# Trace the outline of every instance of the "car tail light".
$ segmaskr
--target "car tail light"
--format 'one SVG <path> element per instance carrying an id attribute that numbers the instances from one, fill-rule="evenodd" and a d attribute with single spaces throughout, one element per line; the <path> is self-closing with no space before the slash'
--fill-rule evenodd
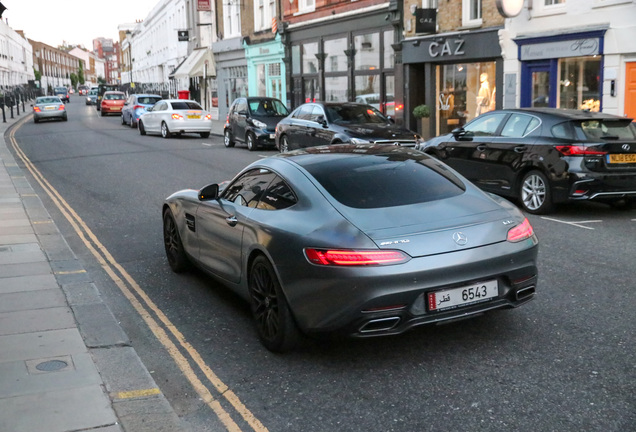
<path id="1" fill-rule="evenodd" d="M 175 113 L 171 115 L 171 118 L 175 120 L 177 120 L 184 119 L 182 118 L 184 117 L 179 114 Z"/>
<path id="2" fill-rule="evenodd" d="M 60 111 L 65 109 L 65 106 L 62 104 L 61 104 L 58 109 L 59 111 L 60 109 Z"/>
<path id="3" fill-rule="evenodd" d="M 403 110 L 404 106 L 403 104 L 396 104 L 395 106 L 395 110 L 396 112 L 399 111 Z"/>
<path id="4" fill-rule="evenodd" d="M 532 227 L 527 218 L 526 217 L 521 224 L 514 227 L 509 230 L 507 236 L 507 240 L 510 242 L 518 242 L 524 240 L 533 236 L 534 235 L 534 231 Z"/>
<path id="5" fill-rule="evenodd" d="M 41 112 L 41 109 L 39 107 L 35 106 L 34 108 L 34 112 Z"/>
<path id="6" fill-rule="evenodd" d="M 395 250 L 339 250 L 306 248 L 305 255 L 310 262 L 317 265 L 332 266 L 370 266 L 400 264 L 408 261 L 411 258 L 403 252 Z"/>
<path id="7" fill-rule="evenodd" d="M 212 118 L 211 114 L 207 114 L 205 117 L 206 120 L 211 120 Z"/>
<path id="8" fill-rule="evenodd" d="M 141 105 L 134 105 L 133 108 L 133 110 L 141 109 L 145 107 Z"/>
<path id="9" fill-rule="evenodd" d="M 596 150 L 585 146 L 577 145 L 565 145 L 563 146 L 556 146 L 555 148 L 561 153 L 566 156 L 594 156 L 605 155 L 606 152 Z"/>

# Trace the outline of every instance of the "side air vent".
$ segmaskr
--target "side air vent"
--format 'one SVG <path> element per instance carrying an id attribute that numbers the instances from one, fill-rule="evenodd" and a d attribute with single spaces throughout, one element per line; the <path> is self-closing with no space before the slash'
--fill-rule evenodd
<path id="1" fill-rule="evenodd" d="M 196 232 L 195 218 L 193 215 L 189 214 L 186 213 L 185 218 L 186 216 L 186 224 L 189 230 L 193 231 L 191 232 Z"/>

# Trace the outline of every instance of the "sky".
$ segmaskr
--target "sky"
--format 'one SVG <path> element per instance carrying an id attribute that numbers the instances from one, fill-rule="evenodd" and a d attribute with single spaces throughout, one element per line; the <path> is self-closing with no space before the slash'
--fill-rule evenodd
<path id="1" fill-rule="evenodd" d="M 92 51 L 92 40 L 99 37 L 110 38 L 114 41 L 119 41 L 117 26 L 121 24 L 133 23 L 137 20 L 143 20 L 160 0 L 0 0 L 7 9 L 2 15 L 2 19 L 14 30 L 23 30 L 26 37 L 56 47 L 65 43 L 71 45 L 82 45 Z"/>

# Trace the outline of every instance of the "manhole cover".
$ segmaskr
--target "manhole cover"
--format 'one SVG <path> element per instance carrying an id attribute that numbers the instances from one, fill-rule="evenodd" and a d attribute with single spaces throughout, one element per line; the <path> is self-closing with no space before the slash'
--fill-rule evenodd
<path id="1" fill-rule="evenodd" d="M 36 365 L 36 369 L 43 371 L 49 372 L 61 370 L 69 365 L 65 361 L 57 360 L 49 360 L 51 361 L 46 361 L 38 364 Z"/>

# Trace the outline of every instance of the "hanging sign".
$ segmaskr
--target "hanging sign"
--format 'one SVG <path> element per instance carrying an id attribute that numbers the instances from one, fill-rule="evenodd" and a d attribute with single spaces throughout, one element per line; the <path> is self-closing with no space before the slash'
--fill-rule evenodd
<path id="1" fill-rule="evenodd" d="M 211 1 L 209 0 L 197 0 L 197 11 L 211 11 Z"/>
<path id="2" fill-rule="evenodd" d="M 189 31 L 187 30 L 180 30 L 182 31 L 178 31 L 178 41 L 189 41 Z"/>

